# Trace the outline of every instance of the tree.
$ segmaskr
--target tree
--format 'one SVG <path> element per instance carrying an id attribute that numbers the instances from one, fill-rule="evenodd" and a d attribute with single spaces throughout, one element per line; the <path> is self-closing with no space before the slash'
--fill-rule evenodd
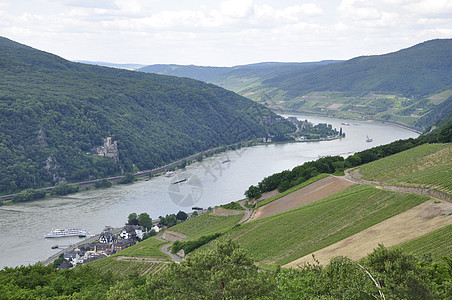
<path id="1" fill-rule="evenodd" d="M 187 162 L 184 158 L 179 165 L 178 168 L 180 169 L 184 169 L 186 167 L 187 163 Z"/>
<path id="2" fill-rule="evenodd" d="M 245 196 L 250 199 L 257 199 L 261 197 L 261 192 L 259 188 L 253 185 L 248 188 L 249 189 L 245 192 Z"/>
<path id="3" fill-rule="evenodd" d="M 250 299 L 267 296 L 270 300 L 274 294 L 275 286 L 270 273 L 264 272 L 260 272 L 246 252 L 238 247 L 237 243 L 230 241 L 218 244 L 213 250 L 193 254 L 179 264 L 173 263 L 164 271 L 155 276 L 149 277 L 147 282 L 149 292 L 157 299 Z"/>
<path id="4" fill-rule="evenodd" d="M 96 181 L 95 183 L 95 187 L 98 188 L 107 188 L 112 186 L 112 182 L 106 179 L 102 179 L 104 180 Z"/>
<path id="5" fill-rule="evenodd" d="M 79 186 L 77 185 L 69 185 L 67 182 L 63 181 L 56 186 L 52 189 L 51 194 L 53 195 L 64 196 L 72 193 L 76 193 L 79 189 Z"/>
<path id="6" fill-rule="evenodd" d="M 137 214 L 135 213 L 131 213 L 130 215 L 129 213 L 128 220 L 129 225 L 132 220 L 136 220 L 137 218 Z"/>
<path id="7" fill-rule="evenodd" d="M 450 123 L 442 128 L 439 133 L 438 136 L 438 141 L 442 143 L 445 143 L 452 142 L 452 123 Z"/>
<path id="8" fill-rule="evenodd" d="M 118 182 L 121 184 L 129 184 L 134 182 L 135 178 L 133 174 L 132 173 L 128 173 Z"/>
<path id="9" fill-rule="evenodd" d="M 153 222 L 152 224 L 152 220 L 149 215 L 150 214 L 145 213 L 141 213 L 138 217 L 137 219 L 138 221 L 138 225 L 142 226 L 148 229 L 152 228 Z"/>
<path id="10" fill-rule="evenodd" d="M 179 211 L 176 216 L 176 219 L 182 221 L 183 221 L 187 220 L 188 216 L 188 214 L 182 211 Z"/>
<path id="11" fill-rule="evenodd" d="M 374 271 L 379 273 L 381 277 L 381 283 L 385 296 L 392 299 L 431 299 L 435 298 L 432 294 L 431 281 L 428 277 L 427 271 L 418 264 L 416 259 L 411 255 L 406 254 L 397 248 L 388 249 L 380 244 L 373 252 L 366 257 L 363 263 Z"/>

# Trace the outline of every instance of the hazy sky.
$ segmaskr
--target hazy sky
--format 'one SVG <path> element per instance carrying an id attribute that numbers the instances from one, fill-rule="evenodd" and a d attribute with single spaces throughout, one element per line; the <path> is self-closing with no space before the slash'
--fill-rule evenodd
<path id="1" fill-rule="evenodd" d="M 147 64 L 166 63 L 228 66 L 266 61 L 302 62 L 329 59 L 348 59 L 356 56 L 388 53 L 431 39 L 452 37 L 452 0 L 446 0 L 283 0 L 162 0 L 0 0 L 0 35 L 24 44 L 59 55 L 67 59 Z"/>

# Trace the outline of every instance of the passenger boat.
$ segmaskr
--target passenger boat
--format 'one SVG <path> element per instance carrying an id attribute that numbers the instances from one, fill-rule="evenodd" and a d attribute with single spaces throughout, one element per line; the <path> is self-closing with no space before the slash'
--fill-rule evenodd
<path id="1" fill-rule="evenodd" d="M 88 233 L 86 229 L 55 229 L 53 230 L 44 236 L 46 238 L 52 238 L 67 237 L 72 236 L 85 237 L 89 234 Z"/>
<path id="2" fill-rule="evenodd" d="M 175 172 L 173 171 L 168 171 L 165 173 L 165 177 L 171 177 L 175 175 Z"/>

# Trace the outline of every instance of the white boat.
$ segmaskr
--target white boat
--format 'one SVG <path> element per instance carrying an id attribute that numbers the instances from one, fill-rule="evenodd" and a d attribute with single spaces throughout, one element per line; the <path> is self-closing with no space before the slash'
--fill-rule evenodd
<path id="1" fill-rule="evenodd" d="M 171 177 L 175 175 L 175 172 L 173 171 L 168 171 L 165 173 L 165 177 Z"/>
<path id="2" fill-rule="evenodd" d="M 373 140 L 373 139 L 368 137 L 367 135 L 366 138 L 366 142 L 372 142 Z"/>
<path id="3" fill-rule="evenodd" d="M 86 229 L 55 229 L 53 230 L 44 236 L 46 238 L 52 238 L 67 237 L 72 236 L 85 237 L 89 234 L 88 233 Z"/>

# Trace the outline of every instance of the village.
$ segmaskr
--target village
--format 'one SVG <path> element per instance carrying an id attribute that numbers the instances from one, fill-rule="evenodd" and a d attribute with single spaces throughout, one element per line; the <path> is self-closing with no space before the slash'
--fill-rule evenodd
<path id="1" fill-rule="evenodd" d="M 195 207 L 195 212 L 188 214 L 180 210 L 177 214 L 172 214 L 161 217 L 155 220 L 150 219 L 148 213 L 143 213 L 137 216 L 135 213 L 130 214 L 127 223 L 121 228 L 115 228 L 107 225 L 100 234 L 96 236 L 93 242 L 80 243 L 75 246 L 63 251 L 53 262 L 54 266 L 60 269 L 68 269 L 94 261 L 99 259 L 104 258 L 119 252 L 145 239 L 160 233 L 165 229 L 195 217 L 205 212 L 210 211 Z"/>

